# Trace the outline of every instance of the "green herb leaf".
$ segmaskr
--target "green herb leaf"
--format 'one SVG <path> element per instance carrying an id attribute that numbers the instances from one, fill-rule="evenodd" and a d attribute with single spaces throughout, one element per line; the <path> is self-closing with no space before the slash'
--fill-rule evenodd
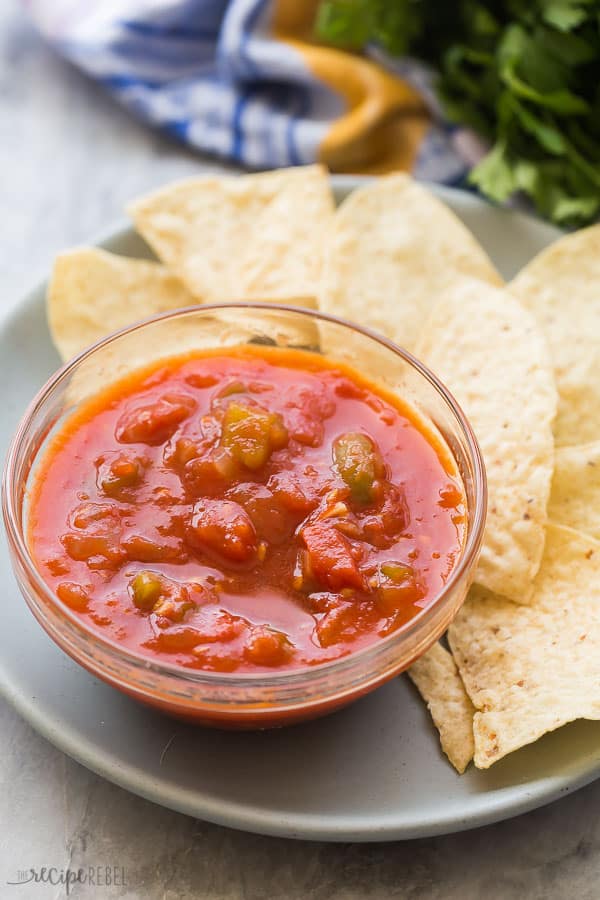
<path id="1" fill-rule="evenodd" d="M 508 158 L 506 145 L 502 142 L 496 144 L 483 160 L 471 171 L 469 181 L 476 186 L 491 199 L 500 202 L 505 202 L 518 187 L 513 167 Z"/>
<path id="2" fill-rule="evenodd" d="M 551 2 L 545 3 L 542 15 L 543 20 L 563 32 L 567 32 L 572 30 L 585 21 L 588 14 L 579 0 L 551 0 Z"/>
<path id="3" fill-rule="evenodd" d="M 530 197 L 540 214 L 565 227 L 587 223 L 600 214 L 600 0 L 460 0 L 450 5 L 434 0 L 322 0 L 316 29 L 321 39 L 357 50 L 375 42 L 392 54 L 409 54 L 422 58 L 438 69 L 437 91 L 449 120 L 470 127 L 490 142 L 492 149 L 472 172 L 469 180 L 487 197 L 501 203 L 518 191 Z"/>

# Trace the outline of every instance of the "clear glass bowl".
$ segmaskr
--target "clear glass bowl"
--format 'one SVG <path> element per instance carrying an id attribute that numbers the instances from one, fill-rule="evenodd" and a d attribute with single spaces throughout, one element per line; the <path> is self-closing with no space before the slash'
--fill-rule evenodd
<path id="1" fill-rule="evenodd" d="M 213 306 L 201 306 L 162 315 L 106 338 L 75 358 L 48 381 L 26 411 L 9 450 L 3 480 L 3 510 L 13 568 L 23 596 L 42 627 L 61 648 L 86 669 L 127 694 L 172 715 L 207 724 L 238 728 L 263 728 L 316 717 L 355 700 L 408 667 L 444 633 L 465 598 L 479 554 L 486 514 L 486 480 L 481 454 L 470 425 L 452 396 L 431 372 L 407 352 L 382 337 L 343 320 L 304 309 L 256 303 L 233 303 Z M 38 570 L 26 544 L 27 491 L 48 436 L 77 405 L 104 385 L 149 362 L 195 349 L 234 347 L 250 343 L 301 349 L 353 365 L 376 384 L 398 392 L 428 420 L 446 442 L 462 476 L 467 500 L 468 524 L 464 550 L 443 590 L 426 609 L 398 630 L 354 654 L 321 666 L 262 674 L 244 674 L 192 671 L 145 657 L 96 634 L 51 591 Z"/>

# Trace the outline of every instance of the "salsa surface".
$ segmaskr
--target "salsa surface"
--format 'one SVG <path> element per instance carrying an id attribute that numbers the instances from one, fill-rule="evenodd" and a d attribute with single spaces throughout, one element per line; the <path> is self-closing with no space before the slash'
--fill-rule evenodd
<path id="1" fill-rule="evenodd" d="M 448 578 L 460 554 L 466 529 L 464 491 L 449 454 L 407 405 L 380 392 L 349 367 L 334 366 L 306 352 L 256 347 L 173 359 L 128 377 L 83 405 L 51 440 L 36 476 L 30 500 L 29 545 L 44 578 L 61 600 L 103 637 L 149 656 L 190 668 L 226 672 L 263 672 L 319 664 L 347 655 L 394 631 L 429 604 Z"/>

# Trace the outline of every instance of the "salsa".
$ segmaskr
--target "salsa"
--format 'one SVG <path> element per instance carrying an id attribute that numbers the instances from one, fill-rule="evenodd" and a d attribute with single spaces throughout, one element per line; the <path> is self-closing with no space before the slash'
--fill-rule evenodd
<path id="1" fill-rule="evenodd" d="M 462 484 L 448 450 L 408 404 L 372 385 L 351 368 L 328 362 L 308 352 L 258 346 L 177 357 L 130 375 L 82 405 L 50 439 L 31 491 L 28 523 L 29 547 L 46 582 L 88 628 L 127 648 L 186 668 L 224 672 L 266 672 L 316 665 L 343 657 L 393 632 L 431 603 L 450 575 L 461 552 L 466 528 L 465 501 Z"/>

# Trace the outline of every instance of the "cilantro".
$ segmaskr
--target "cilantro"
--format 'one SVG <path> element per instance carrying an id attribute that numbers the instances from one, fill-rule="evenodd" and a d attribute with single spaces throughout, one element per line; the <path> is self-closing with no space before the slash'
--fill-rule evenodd
<path id="1" fill-rule="evenodd" d="M 382 46 L 393 55 L 402 55 L 406 52 L 411 41 L 415 39 L 420 32 L 420 19 L 416 11 L 418 7 L 418 0 L 396 0 L 392 3 L 387 0 L 324 0 L 318 10 L 316 24 L 316 33 L 334 45 L 359 50 L 372 41 Z"/>
<path id="2" fill-rule="evenodd" d="M 470 180 L 487 197 L 501 203 L 517 191 L 528 196 L 542 215 L 563 226 L 577 226 L 593 220 L 600 214 L 600 0 L 460 0 L 450 5 L 431 0 L 322 0 L 316 23 L 317 35 L 323 40 L 358 51 L 375 42 L 394 55 L 409 53 L 425 60 L 438 69 L 437 90 L 450 120 L 470 127 L 491 142 L 490 152 L 471 173 Z"/>

